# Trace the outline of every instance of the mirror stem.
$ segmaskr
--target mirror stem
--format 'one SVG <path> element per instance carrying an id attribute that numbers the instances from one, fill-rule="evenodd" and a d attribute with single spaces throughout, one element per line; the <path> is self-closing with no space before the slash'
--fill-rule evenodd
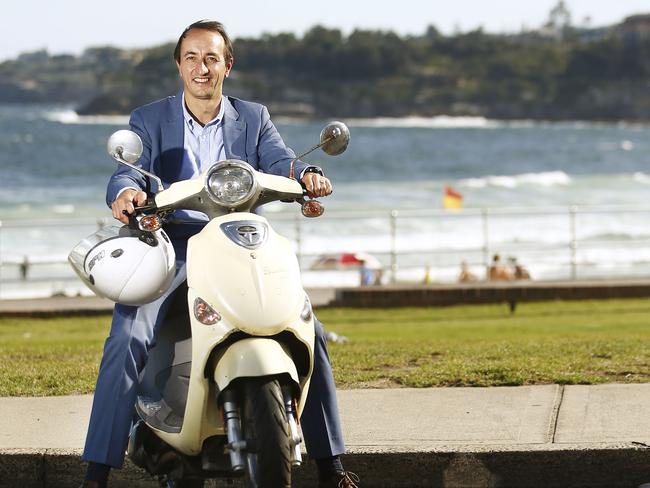
<path id="1" fill-rule="evenodd" d="M 300 159 L 309 154 L 315 150 L 319 148 L 328 142 L 336 138 L 338 134 L 333 133 L 324 140 L 318 144 L 314 146 L 307 151 L 300 155 L 296 157 L 296 159 Z"/>
<path id="2" fill-rule="evenodd" d="M 164 190 L 164 188 L 161 179 L 155 175 L 141 168 L 137 167 L 132 164 L 125 161 L 122 157 L 121 151 L 117 150 L 116 152 L 112 154 L 112 157 L 120 163 L 125 165 L 134 170 L 149 177 L 154 181 L 155 181 L 158 187 L 157 192 Z"/>

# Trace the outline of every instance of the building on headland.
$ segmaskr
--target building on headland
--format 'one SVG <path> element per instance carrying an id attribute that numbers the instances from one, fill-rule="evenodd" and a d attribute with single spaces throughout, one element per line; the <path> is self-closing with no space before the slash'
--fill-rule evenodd
<path id="1" fill-rule="evenodd" d="M 628 17 L 621 23 L 614 27 L 614 35 L 624 41 L 628 42 L 632 41 L 633 42 L 650 38 L 650 13 L 645 14 L 641 14 Z"/>
<path id="2" fill-rule="evenodd" d="M 609 38 L 615 37 L 627 43 L 643 40 L 650 38 L 650 13 L 638 14 L 625 18 L 621 23 L 609 26 L 592 26 L 590 17 L 585 18 L 581 25 L 573 25 L 572 16 L 564 0 L 560 0 L 550 11 L 546 22 L 538 29 L 531 32 L 525 33 L 525 37 L 555 41 L 574 40 L 584 44 L 602 41 Z"/>
<path id="3" fill-rule="evenodd" d="M 560 0 L 556 6 L 551 9 L 547 22 L 537 31 L 544 37 L 560 40 L 564 38 L 571 27 L 571 14 L 566 5 L 564 0 Z"/>

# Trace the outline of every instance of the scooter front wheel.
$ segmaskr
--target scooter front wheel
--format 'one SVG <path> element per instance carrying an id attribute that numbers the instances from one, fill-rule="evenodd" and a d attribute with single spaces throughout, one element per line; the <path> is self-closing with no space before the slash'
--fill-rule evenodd
<path id="1" fill-rule="evenodd" d="M 246 476 L 249 488 L 282 488 L 291 486 L 290 436 L 280 383 L 276 378 L 251 378 L 242 383 L 241 388 L 243 406 L 242 411 L 242 427 L 247 446 L 247 461 Z"/>

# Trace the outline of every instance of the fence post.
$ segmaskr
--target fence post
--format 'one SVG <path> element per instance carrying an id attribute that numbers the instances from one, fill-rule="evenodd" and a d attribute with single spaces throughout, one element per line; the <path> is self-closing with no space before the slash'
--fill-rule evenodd
<path id="1" fill-rule="evenodd" d="M 573 205 L 569 207 L 570 227 L 570 240 L 569 244 L 570 254 L 571 279 L 576 281 L 577 277 L 577 248 L 578 246 L 576 232 L 576 214 L 578 210 L 578 206 Z"/>
<path id="2" fill-rule="evenodd" d="M 397 220 L 399 213 L 397 210 L 391 210 L 390 215 L 390 255 L 391 277 L 391 283 L 395 284 L 397 280 L 396 275 L 398 269 L 397 256 Z"/>
<path id="3" fill-rule="evenodd" d="M 486 276 L 489 276 L 490 259 L 489 238 L 489 208 L 481 208 L 481 214 L 483 234 L 483 261 L 485 268 L 486 272 Z"/>

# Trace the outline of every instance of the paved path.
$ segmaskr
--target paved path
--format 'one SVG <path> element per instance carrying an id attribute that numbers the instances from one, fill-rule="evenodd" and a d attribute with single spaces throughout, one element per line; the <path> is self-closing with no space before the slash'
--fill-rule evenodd
<path id="1" fill-rule="evenodd" d="M 650 444 L 650 384 L 627 385 L 609 384 L 593 386 L 569 386 L 549 385 L 516 387 L 341 390 L 338 395 L 347 444 L 352 451 L 369 447 L 390 450 L 394 448 L 423 451 L 454 446 L 479 446 L 494 447 L 566 445 L 620 443 Z M 0 448 L 82 448 L 92 400 L 92 395 L 52 397 L 0 397 Z"/>
<path id="2" fill-rule="evenodd" d="M 553 385 L 516 387 L 346 390 L 339 391 L 339 403 L 349 451 L 347 464 L 364 474 L 365 486 L 542 486 L 619 486 L 637 486 L 650 480 L 650 384 L 631 385 L 609 384 L 596 386 L 565 386 Z M 79 477 L 82 469 L 77 458 L 83 445 L 92 397 L 87 396 L 30 398 L 0 398 L 0 476 L 11 467 L 15 478 L 31 454 L 42 456 L 45 467 L 51 466 L 48 486 L 65 486 L 72 481 L 65 476 Z M 114 486 L 155 486 L 145 480 L 134 482 L 128 470 L 114 475 Z M 314 475 L 306 467 L 298 471 L 297 486 L 308 486 Z M 58 464 L 63 462 L 70 468 L 62 474 Z"/>
<path id="3" fill-rule="evenodd" d="M 0 316 L 12 316 L 67 315 L 111 313 L 114 304 L 110 300 L 94 296 L 88 297 L 78 297 L 57 296 L 48 298 L 34 299 L 6 299 L 0 300 Z M 314 306 L 325 306 L 334 300 L 336 292 L 334 288 L 315 288 L 306 290 Z"/>

